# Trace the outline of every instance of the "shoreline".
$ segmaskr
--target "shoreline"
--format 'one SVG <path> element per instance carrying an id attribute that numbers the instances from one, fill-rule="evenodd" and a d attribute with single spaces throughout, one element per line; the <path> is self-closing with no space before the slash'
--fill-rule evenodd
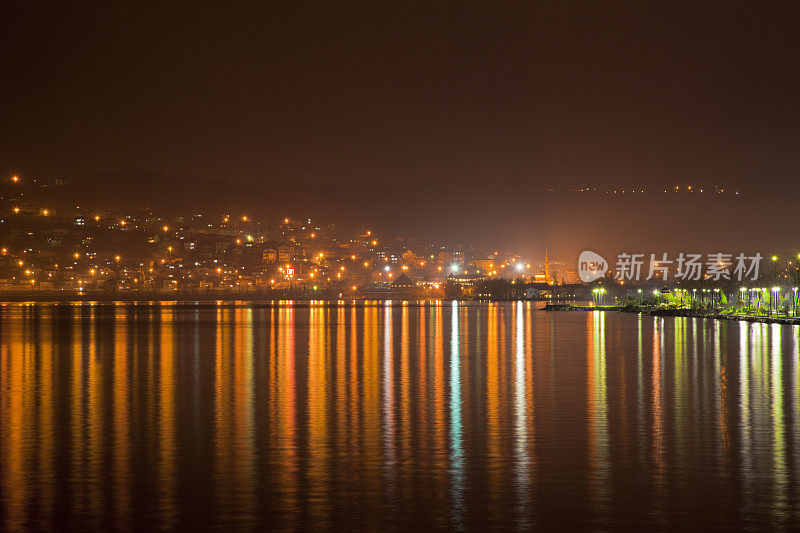
<path id="1" fill-rule="evenodd" d="M 76 305 L 150 307 L 166 303 L 178 308 L 235 308 L 239 307 L 262 308 L 291 307 L 297 309 L 326 307 L 423 307 L 447 304 L 455 300 L 435 299 L 373 298 L 329 298 L 308 299 L 306 294 L 299 296 L 285 294 L 275 295 L 244 293 L 225 293 L 199 294 L 187 293 L 167 294 L 161 293 L 131 294 L 113 294 L 105 293 L 65 294 L 61 291 L 52 293 L 0 293 L 0 305 L 17 304 L 42 305 Z M 590 306 L 566 303 L 548 303 L 538 310 L 554 312 L 577 311 L 581 312 L 602 311 L 642 314 L 659 317 L 705 318 L 709 319 L 785 325 L 800 325 L 800 317 L 752 315 L 743 315 L 725 312 L 715 312 L 687 309 L 667 309 L 629 304 L 621 305 Z M 482 306 L 488 303 L 511 302 L 519 301 L 534 304 L 542 300 L 457 300 L 460 306 Z"/>
<path id="2" fill-rule="evenodd" d="M 718 320 L 735 321 L 789 325 L 800 325 L 800 317 L 753 315 L 744 315 L 726 312 L 718 312 L 687 309 L 666 309 L 648 306 L 626 305 L 594 306 L 584 306 L 568 304 L 547 304 L 542 310 L 549 311 L 616 311 L 626 313 L 639 313 L 658 317 L 705 318 Z"/>
<path id="3" fill-rule="evenodd" d="M 107 294 L 93 295 L 47 297 L 40 295 L 23 295 L 12 299 L 0 294 L 0 306 L 22 304 L 26 305 L 71 306 L 130 307 L 154 307 L 166 304 L 179 308 L 283 308 L 290 307 L 296 309 L 349 307 L 361 308 L 368 307 L 423 307 L 449 305 L 455 300 L 433 299 L 379 298 L 326 298 L 310 299 L 306 297 L 294 298 L 287 296 L 270 297 L 262 295 L 246 294 L 226 294 L 210 295 L 206 294 L 144 295 L 122 297 Z M 483 300 L 457 300 L 459 306 L 470 307 L 481 307 L 493 302 Z M 536 301 L 522 300 L 528 303 L 537 303 Z"/>

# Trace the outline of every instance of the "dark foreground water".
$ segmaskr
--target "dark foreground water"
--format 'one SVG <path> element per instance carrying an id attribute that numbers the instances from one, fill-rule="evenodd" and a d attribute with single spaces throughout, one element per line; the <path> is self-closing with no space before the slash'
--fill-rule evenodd
<path id="1" fill-rule="evenodd" d="M 277 308 L 218 306 L 45 305 L 7 304 L 0 309 L 0 529 L 167 529 L 192 527 L 356 530 L 453 528 L 484 530 L 491 527 L 583 529 L 644 528 L 790 528 L 800 526 L 799 339 L 798 327 L 608 313 L 547 313 L 526 305 Z"/>

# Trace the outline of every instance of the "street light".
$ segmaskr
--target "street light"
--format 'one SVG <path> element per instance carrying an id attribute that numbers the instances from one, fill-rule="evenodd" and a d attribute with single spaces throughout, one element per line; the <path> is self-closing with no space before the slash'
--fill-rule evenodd
<path id="1" fill-rule="evenodd" d="M 772 290 L 773 294 L 773 298 L 771 298 L 775 301 L 775 305 L 776 317 L 778 316 L 778 304 L 777 295 L 780 289 L 780 287 L 773 287 Z"/>

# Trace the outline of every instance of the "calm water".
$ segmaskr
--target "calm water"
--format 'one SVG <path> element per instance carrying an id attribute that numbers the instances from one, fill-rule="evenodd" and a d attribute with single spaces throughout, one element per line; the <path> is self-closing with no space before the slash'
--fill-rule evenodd
<path id="1" fill-rule="evenodd" d="M 14 305 L 0 306 L 0 528 L 142 529 L 199 527 L 300 529 L 551 528 L 575 529 L 665 527 L 769 529 L 800 526 L 800 331 L 795 327 L 610 313 L 547 313 L 523 303 L 476 306 L 259 308 L 246 306 Z"/>

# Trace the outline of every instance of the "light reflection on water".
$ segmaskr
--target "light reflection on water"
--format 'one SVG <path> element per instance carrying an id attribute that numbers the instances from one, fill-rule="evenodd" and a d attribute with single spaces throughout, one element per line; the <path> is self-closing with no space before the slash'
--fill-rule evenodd
<path id="1" fill-rule="evenodd" d="M 514 528 L 711 527 L 788 528 L 800 525 L 800 364 L 800 327 L 606 313 L 545 313 L 528 304 L 444 305 L 311 306 L 183 305 L 84 305 L 8 304 L 0 306 L 0 511 L 1 528 L 79 529 L 176 528 L 206 524 L 223 528 L 342 528 L 355 529 L 445 527 L 460 529 Z"/>

